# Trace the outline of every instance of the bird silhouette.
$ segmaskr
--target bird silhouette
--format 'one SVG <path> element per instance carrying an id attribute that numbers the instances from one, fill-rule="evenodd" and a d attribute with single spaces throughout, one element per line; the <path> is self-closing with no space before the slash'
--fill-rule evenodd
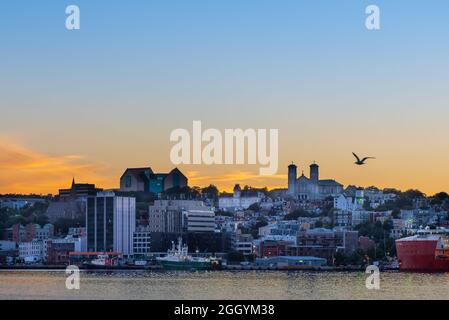
<path id="1" fill-rule="evenodd" d="M 366 160 L 371 159 L 376 159 L 373 157 L 365 157 L 362 159 L 360 159 L 354 152 L 352 153 L 357 160 L 355 163 L 357 165 L 364 165 Z"/>

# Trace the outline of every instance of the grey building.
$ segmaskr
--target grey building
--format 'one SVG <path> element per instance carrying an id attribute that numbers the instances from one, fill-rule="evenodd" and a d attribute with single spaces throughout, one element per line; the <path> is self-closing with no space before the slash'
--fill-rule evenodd
<path id="1" fill-rule="evenodd" d="M 213 211 L 201 201 L 189 200 L 156 200 L 153 205 L 149 207 L 149 228 L 151 232 L 179 233 L 182 232 L 213 232 L 215 229 L 215 215 Z"/>
<path id="2" fill-rule="evenodd" d="M 150 253 L 151 251 L 151 232 L 150 232 L 148 227 L 139 227 L 134 231 L 133 238 L 133 251 L 135 256 L 138 255 L 142 255 L 142 256 Z"/>

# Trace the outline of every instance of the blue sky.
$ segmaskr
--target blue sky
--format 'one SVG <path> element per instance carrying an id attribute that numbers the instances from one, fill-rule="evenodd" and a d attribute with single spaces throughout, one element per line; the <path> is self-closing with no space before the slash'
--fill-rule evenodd
<path id="1" fill-rule="evenodd" d="M 27 1 L 17 0 L 0 3 L 0 105 L 1 111 L 0 134 L 46 155 L 81 154 L 94 161 L 111 164 L 111 172 L 117 174 L 123 167 L 151 163 L 165 170 L 169 168 L 169 131 L 179 127 L 190 127 L 193 120 L 202 120 L 207 127 L 228 128 L 280 128 L 281 168 L 293 160 L 306 163 L 316 160 L 325 167 L 327 175 L 349 183 L 372 184 L 396 183 L 401 187 L 423 187 L 431 190 L 446 187 L 441 176 L 435 174 L 436 188 L 428 183 L 424 174 L 412 183 L 404 180 L 412 173 L 422 170 L 427 163 L 418 146 L 427 146 L 432 157 L 441 159 L 435 170 L 444 170 L 444 161 L 449 160 L 449 154 L 443 147 L 447 138 L 449 49 L 449 2 L 445 0 L 417 1 L 298 1 L 235 1 L 103 1 L 97 0 L 81 1 Z M 352 167 L 344 167 L 353 150 L 380 155 L 379 166 L 361 174 L 351 173 Z M 365 7 L 374 3 L 381 8 L 381 31 L 368 31 L 365 27 Z M 77 4 L 81 11 L 81 31 L 65 30 L 65 6 Z M 399 161 L 404 157 L 411 159 L 406 168 Z M 392 180 L 377 178 L 385 171 Z M 241 169 L 223 168 L 221 174 Z"/>

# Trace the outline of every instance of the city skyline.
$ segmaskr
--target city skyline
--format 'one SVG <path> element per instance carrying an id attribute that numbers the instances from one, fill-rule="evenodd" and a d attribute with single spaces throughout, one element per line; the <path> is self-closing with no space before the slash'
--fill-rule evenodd
<path id="1" fill-rule="evenodd" d="M 348 185 L 391 187 L 401 189 L 419 189 L 427 194 L 449 191 L 449 154 L 446 147 L 449 90 L 447 78 L 449 47 L 447 40 L 449 2 L 440 0 L 423 3 L 376 1 L 381 11 L 381 30 L 370 31 L 365 28 L 365 9 L 372 1 L 316 1 L 312 3 L 288 0 L 279 5 L 264 1 L 214 3 L 174 1 L 170 3 L 135 1 L 131 4 L 119 1 L 105 5 L 100 2 L 77 0 L 81 11 L 81 30 L 71 31 L 65 29 L 65 4 L 56 4 L 50 0 L 31 3 L 22 0 L 4 4 L 0 19 L 9 28 L 0 28 L 2 43 L 0 84 L 0 193 L 51 193 L 68 186 L 74 176 L 77 181 L 94 183 L 102 188 L 118 188 L 120 175 L 126 167 L 150 166 L 167 173 L 174 165 L 170 163 L 170 132 L 177 128 L 190 128 L 192 121 L 200 119 L 206 128 L 256 128 L 279 129 L 279 171 L 273 176 L 258 176 L 258 166 L 191 165 L 178 167 L 188 176 L 190 185 L 206 186 L 213 182 L 221 190 L 231 190 L 235 183 L 271 188 L 287 186 L 287 167 L 293 160 L 307 175 L 309 165 L 315 160 L 320 166 L 322 175 Z M 352 152 L 376 156 L 376 160 L 361 168 L 354 166 Z"/>

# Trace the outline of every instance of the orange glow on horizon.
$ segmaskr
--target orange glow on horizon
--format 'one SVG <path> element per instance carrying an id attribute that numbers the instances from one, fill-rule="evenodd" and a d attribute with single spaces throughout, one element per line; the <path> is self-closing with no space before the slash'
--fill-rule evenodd
<path id="1" fill-rule="evenodd" d="M 98 161 L 93 161 L 82 155 L 50 155 L 32 150 L 19 143 L 14 143 L 9 140 L 0 138 L 0 194 L 10 193 L 23 194 L 56 194 L 59 189 L 68 188 L 73 178 L 79 183 L 94 183 L 98 188 L 111 189 L 119 187 L 119 179 L 125 168 Z M 412 169 L 404 166 L 397 168 L 388 168 L 378 169 L 384 164 L 380 159 L 364 168 L 358 168 L 346 159 L 338 161 L 323 164 L 320 168 L 320 177 L 324 179 L 334 179 L 346 186 L 350 184 L 366 187 L 373 186 L 380 188 L 396 188 L 400 190 L 419 189 L 429 195 L 442 191 L 448 190 L 444 183 L 433 183 L 429 180 L 429 176 L 436 178 L 435 175 L 416 175 L 412 180 L 407 173 Z M 189 178 L 189 186 L 205 187 L 211 185 L 216 185 L 220 192 L 232 192 L 234 185 L 239 183 L 242 187 L 246 185 L 258 188 L 266 187 L 270 190 L 287 187 L 287 164 L 280 166 L 278 174 L 271 176 L 260 176 L 257 169 L 245 166 L 188 166 L 179 168 Z M 303 169 L 308 176 L 308 165 L 302 164 L 298 169 L 298 176 Z M 339 176 L 328 173 L 340 172 Z M 165 169 L 175 166 L 167 165 Z"/>

